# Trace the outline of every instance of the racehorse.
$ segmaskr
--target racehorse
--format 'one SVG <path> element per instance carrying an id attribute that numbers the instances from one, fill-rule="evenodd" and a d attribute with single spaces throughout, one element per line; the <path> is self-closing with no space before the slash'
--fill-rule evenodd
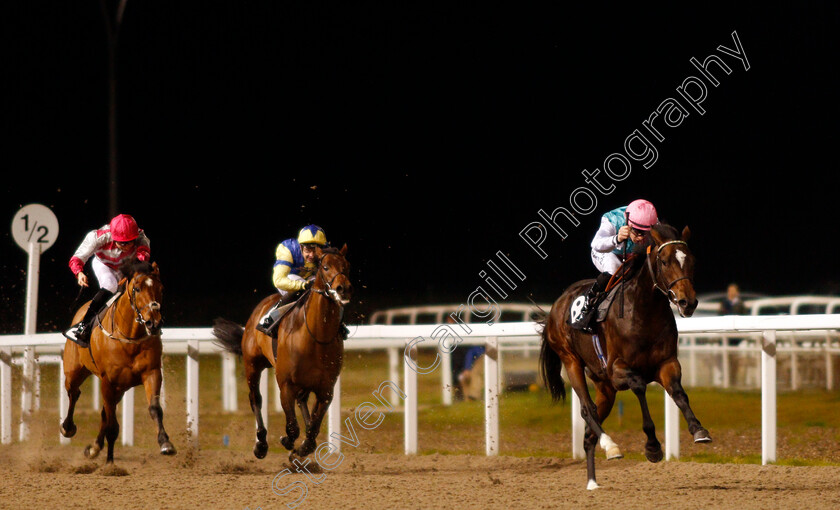
<path id="1" fill-rule="evenodd" d="M 669 225 L 659 224 L 652 228 L 647 245 L 637 247 L 633 255 L 613 277 L 620 278 L 625 270 L 623 296 L 626 306 L 611 306 L 604 321 L 595 325 L 594 336 L 572 328 L 569 323 L 571 302 L 592 284 L 592 279 L 573 283 L 556 301 L 543 322 L 540 363 L 543 378 L 555 401 L 565 398 L 565 389 L 560 368 L 565 367 L 570 382 L 581 403 L 581 413 L 586 425 L 584 443 L 587 465 L 588 489 L 598 488 L 595 476 L 594 453 L 598 440 L 609 458 L 621 458 L 620 450 L 600 426 L 612 410 L 617 391 L 630 389 L 639 400 L 643 418 L 643 429 L 647 436 L 645 455 L 650 462 L 659 462 L 663 455 L 648 408 L 645 393 L 648 382 L 656 381 L 668 392 L 684 415 L 695 441 L 699 443 L 712 441 L 708 431 L 702 427 L 689 405 L 689 399 L 681 384 L 681 366 L 677 357 L 678 332 L 670 303 L 675 305 L 682 317 L 692 316 L 697 304 L 693 281 L 695 259 L 687 245 L 691 232 L 686 226 L 681 233 Z M 596 392 L 595 403 L 588 392 L 585 374 L 593 381 Z"/>
<path id="2" fill-rule="evenodd" d="M 113 463 L 114 445 L 119 434 L 116 407 L 126 391 L 143 383 L 149 407 L 150 415 L 157 425 L 157 438 L 161 454 L 170 455 L 177 453 L 163 426 L 163 413 L 160 403 L 162 345 L 160 336 L 162 319 L 160 302 L 163 288 L 157 263 L 137 262 L 125 270 L 130 277 L 123 280 L 124 291 L 100 316 L 91 332 L 90 347 L 86 349 L 69 340 L 65 344 L 63 355 L 66 390 L 69 396 L 68 413 L 60 428 L 62 435 L 69 438 L 76 434 L 76 426 L 73 421 L 74 409 L 81 392 L 79 388 L 89 375 L 93 374 L 100 378 L 103 403 L 100 430 L 94 444 L 86 446 L 85 456 L 91 459 L 98 455 L 107 437 L 108 447 L 106 463 Z M 82 319 L 89 303 L 85 303 L 76 313 L 72 324 Z"/>
<path id="3" fill-rule="evenodd" d="M 216 319 L 212 333 L 221 341 L 220 345 L 228 351 L 242 356 L 251 407 L 255 416 L 257 428 L 254 455 L 262 460 L 268 451 L 267 434 L 261 415 L 262 397 L 259 388 L 260 377 L 263 370 L 273 365 L 286 421 L 286 436 L 280 437 L 281 444 L 294 455 L 305 457 L 314 451 L 321 424 L 333 397 L 333 389 L 342 367 L 344 346 L 339 334 L 344 309 L 352 294 L 352 285 L 349 278 L 349 264 L 345 257 L 347 250 L 346 243 L 341 249 L 325 248 L 320 250 L 318 267 L 311 288 L 306 291 L 282 319 L 273 338 L 255 329 L 258 321 L 281 297 L 278 293 L 264 298 L 253 311 L 244 327 L 225 319 Z M 294 406 L 297 401 L 305 425 L 305 440 L 294 450 L 294 444 L 300 433 Z M 315 393 L 316 400 L 310 414 L 308 403 L 310 393 Z"/>

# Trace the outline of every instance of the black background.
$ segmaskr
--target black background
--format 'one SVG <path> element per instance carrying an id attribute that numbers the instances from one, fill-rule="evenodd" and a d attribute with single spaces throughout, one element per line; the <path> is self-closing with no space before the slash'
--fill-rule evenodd
<path id="1" fill-rule="evenodd" d="M 343 3 L 128 1 L 118 49 L 119 211 L 133 215 L 148 235 L 166 287 L 164 309 L 169 326 L 208 326 L 218 314 L 243 322 L 259 299 L 273 291 L 270 278 L 276 244 L 310 222 L 321 225 L 334 245 L 348 244 L 356 291 L 351 320 L 362 321 L 374 310 L 390 306 L 463 301 L 482 282 L 478 274 L 498 249 L 508 254 L 527 277 L 508 300 L 550 302 L 570 283 L 596 274 L 587 249 L 603 212 L 641 197 L 653 201 L 663 221 L 692 230 L 691 247 L 697 258 L 696 288 L 700 293 L 721 291 L 733 280 L 745 290 L 771 294 L 838 293 L 837 249 L 838 45 L 840 6 L 829 2 L 763 3 L 752 6 L 612 6 L 604 4 L 588 9 L 553 4 L 420 2 L 407 6 Z M 58 242 L 42 256 L 38 331 L 56 331 L 68 324 L 77 288 L 66 264 L 86 233 L 110 220 L 108 201 L 106 34 L 98 2 L 9 2 L 2 6 L 3 96 L 1 217 L 10 222 L 17 209 L 33 201 L 51 207 L 61 223 Z M 703 60 L 721 45 L 734 48 L 731 32 L 736 30 L 752 67 L 747 72 L 736 58 L 723 57 L 734 71 L 708 92 L 703 116 L 692 111 L 679 127 L 667 130 L 655 165 L 647 170 L 638 165 L 563 242 L 553 233 L 543 246 L 551 255 L 542 261 L 518 235 L 543 210 L 568 205 L 570 192 L 583 184 L 582 170 L 600 168 L 606 155 L 622 151 L 623 142 L 694 70 L 688 59 Z M 23 330 L 26 256 L 5 228 L 0 235 L 0 333 L 17 333 Z"/>

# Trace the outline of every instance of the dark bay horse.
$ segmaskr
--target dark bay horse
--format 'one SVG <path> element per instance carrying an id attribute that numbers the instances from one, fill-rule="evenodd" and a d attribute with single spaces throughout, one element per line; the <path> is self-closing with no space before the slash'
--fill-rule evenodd
<path id="1" fill-rule="evenodd" d="M 262 371 L 273 364 L 286 420 L 286 435 L 279 440 L 286 449 L 303 458 L 314 451 L 323 418 L 332 400 L 334 386 L 342 368 L 344 347 L 339 335 L 344 308 L 352 294 L 352 285 L 349 278 L 349 264 L 345 257 L 347 250 L 346 243 L 341 249 L 326 248 L 319 251 L 319 263 L 312 286 L 282 319 L 273 338 L 255 329 L 258 321 L 281 297 L 278 293 L 264 298 L 253 311 L 244 327 L 225 319 L 216 319 L 212 333 L 221 341 L 220 345 L 228 351 L 242 356 L 251 407 L 255 416 L 257 428 L 254 453 L 257 458 L 265 458 L 268 449 L 267 433 L 261 414 L 262 396 L 258 387 Z M 293 445 L 301 433 L 295 413 L 295 401 L 299 406 L 304 421 L 306 438 L 296 450 Z M 315 393 L 316 401 L 310 413 L 308 398 L 311 393 Z"/>
<path id="2" fill-rule="evenodd" d="M 688 226 L 680 233 L 670 225 L 660 224 L 651 229 L 647 246 L 638 246 L 625 278 L 623 319 L 619 317 L 620 302 L 613 303 L 605 320 L 594 327 L 605 359 L 603 365 L 596 351 L 592 335 L 572 328 L 568 322 L 572 302 L 592 284 L 592 280 L 581 281 L 570 286 L 554 303 L 543 325 L 540 362 L 543 378 L 555 401 L 565 398 L 565 389 L 560 368 L 565 367 L 570 382 L 581 403 L 581 413 L 586 425 L 584 444 L 586 454 L 589 490 L 598 487 L 595 477 L 594 452 L 598 441 L 609 458 L 621 457 L 620 450 L 600 426 L 612 410 L 617 391 L 630 389 L 639 400 L 643 418 L 643 429 L 647 436 L 645 455 L 650 462 L 659 462 L 663 455 L 648 408 L 645 394 L 648 383 L 656 381 L 668 392 L 684 415 L 695 442 L 710 442 L 711 438 L 690 408 L 688 398 L 681 384 L 681 366 L 677 357 L 678 332 L 670 303 L 674 303 L 682 317 L 691 316 L 698 304 L 693 286 L 694 258 L 687 245 L 690 234 Z M 588 393 L 586 375 L 591 379 L 596 390 L 595 403 Z"/>
<path id="3" fill-rule="evenodd" d="M 89 458 L 95 458 L 103 447 L 106 437 L 108 442 L 107 463 L 112 463 L 114 445 L 119 434 L 116 406 L 128 389 L 142 384 L 145 389 L 150 415 L 157 425 L 160 453 L 168 455 L 177 453 L 163 426 L 163 413 L 160 403 L 162 346 L 160 333 L 162 320 L 160 305 L 163 288 L 157 263 L 137 262 L 126 271 L 131 277 L 123 280 L 125 290 L 104 313 L 91 332 L 90 349 L 84 349 L 68 339 L 63 352 L 65 387 L 70 399 L 67 416 L 61 425 L 61 434 L 68 438 L 75 435 L 76 429 L 73 419 L 75 406 L 81 392 L 79 387 L 92 373 L 100 378 L 103 402 L 100 431 L 94 444 L 86 446 L 85 455 Z M 82 319 L 89 303 L 85 303 L 76 313 L 72 324 Z"/>

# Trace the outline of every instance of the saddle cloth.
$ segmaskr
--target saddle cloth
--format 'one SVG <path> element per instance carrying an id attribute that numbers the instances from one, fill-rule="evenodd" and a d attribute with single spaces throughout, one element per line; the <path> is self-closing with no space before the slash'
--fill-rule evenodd
<path id="1" fill-rule="evenodd" d="M 612 289 L 605 293 L 600 293 L 597 299 L 597 312 L 592 320 L 594 323 L 603 322 L 606 318 L 609 310 L 620 288 L 620 285 L 615 285 Z M 585 300 L 585 295 L 588 289 L 584 288 L 572 302 L 570 306 L 569 317 L 575 317 L 576 313 L 582 305 L 583 300 Z"/>

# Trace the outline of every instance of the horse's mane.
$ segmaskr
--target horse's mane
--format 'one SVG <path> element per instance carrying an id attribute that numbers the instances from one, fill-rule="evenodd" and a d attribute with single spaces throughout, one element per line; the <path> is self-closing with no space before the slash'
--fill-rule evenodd
<path id="1" fill-rule="evenodd" d="M 143 274 L 151 275 L 155 271 L 151 263 L 146 261 L 135 260 L 125 266 L 124 273 L 130 277 L 138 273 Z"/>

